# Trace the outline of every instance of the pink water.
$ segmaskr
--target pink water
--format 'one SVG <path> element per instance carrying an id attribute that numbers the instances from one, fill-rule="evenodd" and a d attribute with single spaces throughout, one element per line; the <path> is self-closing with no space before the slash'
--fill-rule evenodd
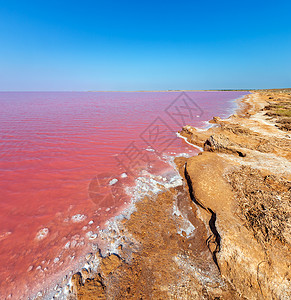
<path id="1" fill-rule="evenodd" d="M 130 201 L 124 193 L 124 186 L 132 184 L 140 169 L 146 168 L 155 174 L 169 166 L 159 158 L 163 154 L 172 154 L 184 152 L 195 154 L 197 150 L 187 144 L 174 133 L 187 124 L 204 127 L 204 122 L 215 116 L 227 117 L 236 108 L 233 100 L 247 94 L 243 92 L 187 92 L 186 96 L 178 92 L 10 92 L 0 92 L 0 269 L 0 295 L 1 300 L 11 294 L 14 299 L 24 298 L 29 292 L 35 292 L 53 277 L 65 273 L 78 261 L 88 245 L 93 242 L 93 237 L 85 234 L 89 231 L 97 232 L 96 226 L 102 226 L 106 220 L 117 214 Z M 108 185 L 112 179 L 119 179 L 114 185 Z M 120 175 L 124 173 L 128 174 L 126 178 Z"/>

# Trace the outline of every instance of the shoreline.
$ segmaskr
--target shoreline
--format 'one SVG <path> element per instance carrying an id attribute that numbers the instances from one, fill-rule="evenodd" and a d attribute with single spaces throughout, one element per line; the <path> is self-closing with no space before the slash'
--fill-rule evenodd
<path id="1" fill-rule="evenodd" d="M 114 219 L 100 235 L 112 245 L 113 240 L 114 247 L 88 254 L 90 258 L 85 266 L 71 278 L 70 284 L 62 295 L 68 299 L 90 299 L 94 296 L 99 295 L 101 299 L 116 292 L 125 297 L 137 296 L 137 278 L 144 282 L 145 287 L 140 287 L 144 296 L 150 296 L 165 297 L 169 299 L 177 295 L 177 299 L 204 297 L 206 284 L 207 294 L 222 296 L 226 299 L 239 299 L 238 295 L 248 293 L 241 282 L 237 283 L 238 287 L 230 283 L 231 281 L 226 275 L 222 277 L 223 263 L 220 262 L 223 251 L 217 248 L 222 248 L 220 233 L 221 228 L 216 228 L 215 221 L 210 228 L 208 224 L 213 218 L 212 202 L 205 206 L 208 201 L 204 199 L 206 192 L 204 187 L 203 193 L 196 187 L 202 184 L 205 185 L 205 173 L 195 184 L 195 176 L 191 172 L 192 164 L 194 169 L 203 161 L 210 164 L 211 168 L 217 168 L 217 159 L 225 160 L 215 174 L 221 179 L 224 175 L 220 174 L 222 168 L 227 169 L 240 166 L 240 162 L 234 162 L 223 156 L 233 155 L 241 157 L 238 153 L 242 151 L 233 146 L 215 149 L 205 148 L 205 138 L 207 134 L 215 132 L 219 126 L 225 126 L 224 122 L 230 122 L 239 118 L 247 118 L 258 113 L 258 107 L 250 99 L 255 93 L 245 96 L 241 99 L 234 115 L 227 119 L 214 118 L 210 123 L 217 126 L 189 133 L 190 126 L 182 130 L 179 134 L 183 139 L 187 139 L 187 143 L 197 147 L 204 148 L 204 152 L 191 158 L 176 157 L 175 162 L 184 183 L 158 190 L 150 197 L 146 196 L 134 203 Z M 145 232 L 140 234 L 142 214 L 147 214 L 151 217 L 157 214 L 160 218 L 153 221 L 155 230 L 160 230 L 162 218 L 168 222 L 167 218 L 172 218 L 171 222 L 164 229 L 171 227 L 169 236 L 165 238 L 168 246 L 172 247 L 171 243 L 175 240 L 178 244 L 168 254 L 153 245 L 153 250 L 149 249 L 144 254 L 144 248 L 158 242 L 148 233 L 148 228 L 144 228 Z M 145 276 L 140 268 L 145 262 L 145 254 L 155 259 L 159 268 L 170 283 L 166 283 L 162 280 L 157 286 L 168 286 L 159 291 L 150 289 Z M 176 284 L 178 278 L 172 279 L 173 267 L 181 271 L 188 281 L 182 284 L 183 278 L 179 277 L 180 283 Z M 156 208 L 156 200 L 165 208 L 167 216 Z M 197 265 L 197 256 L 204 257 L 204 260 Z M 255 288 L 262 296 L 262 286 Z M 125 274 L 134 281 L 129 284 Z M 247 231 L 253 244 L 257 247 L 256 243 Z M 185 197 L 183 201 L 179 198 L 181 194 Z M 165 263 L 170 264 L 171 268 L 165 267 Z M 199 194 L 203 201 L 196 199 Z M 168 262 L 175 260 L 174 266 Z M 139 272 L 135 273 L 131 270 L 139 269 Z M 235 218 L 230 212 L 229 217 Z M 185 256 L 185 251 L 191 253 Z M 160 253 L 161 259 L 156 257 Z M 219 213 L 215 212 L 216 219 Z M 181 265 L 181 256 L 184 260 Z M 142 223 L 148 223 L 145 219 Z M 113 290 L 114 286 L 118 291 Z M 245 275 L 246 279 L 250 277 Z M 115 282 L 119 283 L 117 287 Z M 203 171 L 198 168 L 199 172 Z M 223 185 L 225 189 L 225 181 Z"/>
<path id="2" fill-rule="evenodd" d="M 108 236 L 112 236 L 112 228 L 117 228 L 123 225 L 117 224 L 122 222 L 121 220 L 128 222 L 136 210 L 136 204 L 145 200 L 144 198 L 140 198 L 138 201 L 134 202 L 119 215 L 110 220 L 104 231 L 104 235 L 102 231 L 101 236 L 108 240 Z M 72 277 L 71 292 L 74 295 L 70 295 L 74 300 L 77 294 L 79 299 L 86 299 L 86 295 L 80 295 L 84 292 L 79 290 L 83 285 L 79 282 L 84 282 L 87 280 L 92 280 L 91 275 L 87 271 L 89 263 L 87 265 L 87 269 L 85 265 L 86 270 L 82 269 Z M 99 253 L 95 254 L 94 259 L 96 265 L 100 267 L 103 260 L 116 255 L 120 258 L 122 255 L 120 252 L 121 249 L 116 246 L 110 249 L 108 247 L 104 249 L 99 249 Z M 239 107 L 238 103 L 240 103 L 247 95 L 234 100 L 234 107 L 231 113 L 234 113 Z M 208 262 L 207 263 L 210 267 L 215 269 L 217 267 L 213 263 L 210 252 L 206 254 Z M 184 137 L 177 133 L 177 136 L 185 140 L 186 143 L 189 144 L 200 151 L 203 151 L 203 148 L 188 142 Z M 167 187 L 159 191 L 159 195 L 162 195 L 168 192 L 169 188 L 167 185 Z M 187 232 L 187 228 L 185 231 L 181 230 L 182 239 L 186 239 L 182 233 L 183 232 Z M 172 166 L 179 172 L 177 169 L 180 168 L 178 165 Z M 198 129 L 202 131 L 207 131 L 209 128 Z M 200 244 L 204 244 L 204 239 L 199 241 Z M 207 127 L 212 126 L 214 124 L 208 123 Z M 115 239 L 118 240 L 119 236 L 115 234 Z M 185 158 L 177 158 L 180 159 L 184 162 Z M 183 181 L 183 176 L 181 173 L 180 177 Z M 173 210 L 180 211 L 177 207 Z M 182 213 L 178 212 L 180 218 Z M 206 236 L 204 230 L 202 235 Z M 209 248 L 205 247 L 204 251 Z M 174 196 L 171 194 L 170 198 Z M 192 201 L 189 198 L 188 201 Z M 144 212 L 147 209 L 143 209 Z M 200 224 L 201 228 L 203 226 Z M 200 248 L 204 246 L 201 245 Z M 147 193 L 146 198 L 146 199 L 148 195 Z M 97 280 L 100 281 L 100 278 Z M 131 260 L 127 261 L 130 262 Z"/>

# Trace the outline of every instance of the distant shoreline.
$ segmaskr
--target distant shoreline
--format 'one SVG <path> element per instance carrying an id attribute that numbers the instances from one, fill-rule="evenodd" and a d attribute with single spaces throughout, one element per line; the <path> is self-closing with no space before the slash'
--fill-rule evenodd
<path id="1" fill-rule="evenodd" d="M 288 92 L 288 90 L 291 94 L 291 88 L 274 88 L 272 89 L 213 89 L 189 90 L 139 90 L 129 91 L 131 90 L 125 91 L 86 91 L 89 92 L 214 92 L 227 91 L 231 92 L 238 91 L 250 91 L 248 92 L 255 91 L 268 91 L 272 92 L 273 91 Z"/>
<path id="2" fill-rule="evenodd" d="M 227 89 L 223 90 L 145 90 L 127 91 L 86 91 L 89 92 L 210 92 L 227 91 L 231 91 L 229 92 L 238 91 L 252 91 L 249 89 L 238 89 L 234 90 L 228 89 L 230 90 Z"/>

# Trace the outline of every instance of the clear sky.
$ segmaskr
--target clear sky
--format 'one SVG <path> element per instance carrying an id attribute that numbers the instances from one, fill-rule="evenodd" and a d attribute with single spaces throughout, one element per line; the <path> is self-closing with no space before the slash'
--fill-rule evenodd
<path id="1" fill-rule="evenodd" d="M 261 88 L 270 88 L 291 87 L 291 1 L 255 1 L 244 0 L 220 1 L 205 0 L 179 1 L 139 1 L 86 0 L 80 1 L 44 0 L 30 1 L 0 0 L 0 91 L 15 90 L 152 90 L 185 89 Z"/>

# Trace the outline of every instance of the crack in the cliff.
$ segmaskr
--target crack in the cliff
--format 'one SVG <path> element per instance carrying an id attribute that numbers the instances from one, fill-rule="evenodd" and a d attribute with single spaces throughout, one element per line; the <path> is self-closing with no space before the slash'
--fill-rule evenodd
<path id="1" fill-rule="evenodd" d="M 210 220 L 209 221 L 209 227 L 212 233 L 212 234 L 207 238 L 206 243 L 209 249 L 212 254 L 213 260 L 217 267 L 220 273 L 220 268 L 218 264 L 217 258 L 217 254 L 220 250 L 221 240 L 220 234 L 218 232 L 215 224 L 216 222 L 216 213 L 212 210 L 209 208 L 205 207 L 202 203 L 197 200 L 194 194 L 192 183 L 191 179 L 187 171 L 187 161 L 185 164 L 184 170 L 184 174 L 188 187 L 190 197 L 193 202 L 200 207 L 208 212 L 211 216 Z M 211 243 L 214 243 L 216 246 L 214 251 L 211 251 L 210 246 Z"/>

